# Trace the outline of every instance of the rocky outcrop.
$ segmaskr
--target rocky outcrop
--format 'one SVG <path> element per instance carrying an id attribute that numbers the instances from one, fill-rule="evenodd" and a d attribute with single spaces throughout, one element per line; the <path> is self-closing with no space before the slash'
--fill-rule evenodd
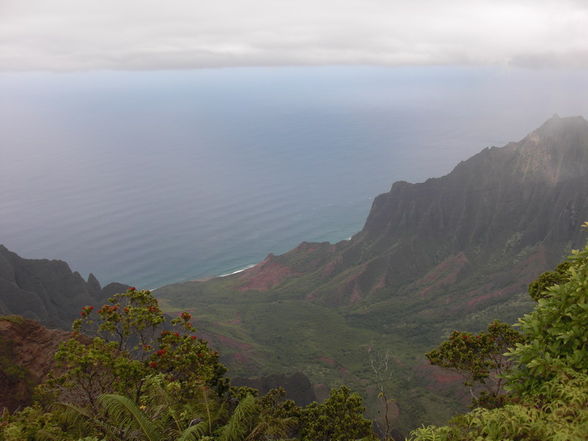
<path id="1" fill-rule="evenodd" d="M 46 325 L 65 329 L 69 328 L 73 319 L 77 317 L 82 306 L 99 303 L 106 299 L 116 292 L 125 292 L 127 285 L 115 283 L 102 287 L 94 275 L 90 274 L 87 281 L 83 279 L 79 273 L 71 270 L 67 263 L 59 260 L 35 259 L 25 259 L 10 251 L 0 244 L 0 314 L 14 314 L 37 320 Z"/>
<path id="2" fill-rule="evenodd" d="M 25 406 L 31 403 L 33 388 L 44 380 L 55 364 L 53 356 L 60 343 L 69 338 L 71 334 L 64 331 L 46 328 L 37 322 L 17 316 L 1 316 L 0 321 L 0 413 L 3 408 L 7 408 L 11 411 Z"/>

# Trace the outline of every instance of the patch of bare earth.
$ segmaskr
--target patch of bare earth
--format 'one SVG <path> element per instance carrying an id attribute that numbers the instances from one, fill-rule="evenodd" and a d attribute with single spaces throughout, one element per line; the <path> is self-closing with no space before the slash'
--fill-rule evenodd
<path id="1" fill-rule="evenodd" d="M 266 259 L 253 267 L 243 272 L 239 278 L 241 284 L 238 289 L 240 291 L 267 291 L 280 284 L 287 278 L 297 274 L 288 267 L 275 261 L 275 256 L 270 254 Z"/>

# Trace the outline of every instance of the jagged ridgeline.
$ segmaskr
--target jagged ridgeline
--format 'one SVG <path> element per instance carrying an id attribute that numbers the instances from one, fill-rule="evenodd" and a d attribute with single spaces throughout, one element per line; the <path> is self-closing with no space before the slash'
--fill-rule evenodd
<path id="1" fill-rule="evenodd" d="M 94 275 L 90 274 L 86 282 L 78 272 L 73 272 L 67 263 L 59 260 L 35 259 L 24 259 L 0 245 L 0 315 L 9 314 L 16 314 L 37 320 L 48 326 L 69 329 L 72 320 L 78 317 L 81 306 L 102 302 L 115 293 L 125 291 L 128 286 L 120 283 L 112 283 L 102 288 Z"/>
<path id="2" fill-rule="evenodd" d="M 281 256 L 269 255 L 264 261 L 249 270 L 228 277 L 165 286 L 155 292 L 166 309 L 191 309 L 208 338 L 226 355 L 225 361 L 233 374 L 250 375 L 298 370 L 308 374 L 320 396 L 323 386 L 345 383 L 363 391 L 369 404 L 378 403 L 375 361 L 388 358 L 388 369 L 383 375 L 395 401 L 389 407 L 389 414 L 397 428 L 444 420 L 461 405 L 447 398 L 459 380 L 429 366 L 422 355 L 453 329 L 478 330 L 494 319 L 513 321 L 533 306 L 526 292 L 528 283 L 561 260 L 571 249 L 583 246 L 586 237 L 580 226 L 588 217 L 588 122 L 581 117 L 561 118 L 555 116 L 519 142 L 486 149 L 460 164 L 448 175 L 417 184 L 397 181 L 389 192 L 376 197 L 363 229 L 350 240 L 337 243 L 305 243 Z M 374 414 L 380 410 L 372 404 Z"/>

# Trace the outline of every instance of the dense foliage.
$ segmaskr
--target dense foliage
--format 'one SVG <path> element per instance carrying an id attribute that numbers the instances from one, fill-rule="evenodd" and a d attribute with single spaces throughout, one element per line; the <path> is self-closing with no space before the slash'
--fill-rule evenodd
<path id="1" fill-rule="evenodd" d="M 346 386 L 332 391 L 330 397 L 323 403 L 312 403 L 302 412 L 303 430 L 302 440 L 307 441 L 341 441 L 349 439 L 360 439 L 366 434 L 370 432 L 371 422 L 362 416 L 364 410 L 360 396 L 350 391 Z"/>
<path id="2" fill-rule="evenodd" d="M 453 331 L 449 338 L 438 347 L 425 355 L 432 364 L 452 369 L 463 375 L 465 379 L 464 384 L 468 387 L 473 400 L 473 405 L 490 408 L 502 405 L 506 397 L 503 390 L 504 382 L 503 376 L 512 366 L 512 360 L 505 356 L 507 350 L 524 341 L 523 336 L 510 325 L 499 321 L 493 321 L 488 327 L 487 331 L 476 334 L 465 332 Z"/>
<path id="3" fill-rule="evenodd" d="M 537 301 L 542 298 L 544 298 L 548 295 L 547 288 L 565 283 L 569 280 L 569 274 L 568 270 L 572 262 L 566 261 L 560 264 L 552 271 L 546 271 L 530 284 L 528 290 L 529 294 L 533 300 Z"/>
<path id="4" fill-rule="evenodd" d="M 504 401 L 504 405 L 494 409 L 477 408 L 467 414 L 454 418 L 448 426 L 420 428 L 412 433 L 411 441 L 429 441 L 510 440 L 525 441 L 546 440 L 579 441 L 588 439 L 588 319 L 588 246 L 580 251 L 574 251 L 566 263 L 557 267 L 554 272 L 544 274 L 534 283 L 530 285 L 530 294 L 538 302 L 534 311 L 520 319 L 519 324 L 524 340 L 517 343 L 507 355 L 514 365 L 505 375 L 510 392 Z M 475 363 L 473 373 L 481 372 Z M 458 360 L 453 359 L 454 364 L 459 365 Z M 482 368 L 482 378 L 485 373 Z"/>
<path id="5" fill-rule="evenodd" d="M 313 403 L 303 409 L 284 397 L 283 390 L 276 389 L 261 397 L 254 389 L 230 386 L 217 352 L 210 349 L 207 342 L 195 335 L 190 313 L 184 312 L 171 321 L 167 320 L 150 292 L 131 288 L 126 293 L 114 295 L 101 309 L 86 305 L 73 325 L 73 337 L 62 344 L 55 356 L 59 366 L 50 379 L 39 387 L 36 404 L 11 415 L 6 413 L 0 419 L 0 441 L 40 441 L 44 440 L 77 441 L 177 441 L 216 440 L 225 441 L 291 439 L 318 440 L 336 439 L 342 441 L 372 437 L 371 423 L 363 417 L 362 398 L 345 388 L 335 389 L 324 403 Z M 328 420 L 328 424 L 316 423 Z"/>

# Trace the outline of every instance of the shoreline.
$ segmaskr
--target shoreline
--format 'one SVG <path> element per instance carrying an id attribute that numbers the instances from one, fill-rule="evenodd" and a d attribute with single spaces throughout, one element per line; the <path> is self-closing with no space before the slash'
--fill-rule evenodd
<path id="1" fill-rule="evenodd" d="M 207 279 L 218 277 L 225 277 L 236 274 L 240 273 L 257 265 L 257 263 L 255 264 L 250 264 L 242 268 L 232 272 L 215 276 L 209 278 Z"/>

